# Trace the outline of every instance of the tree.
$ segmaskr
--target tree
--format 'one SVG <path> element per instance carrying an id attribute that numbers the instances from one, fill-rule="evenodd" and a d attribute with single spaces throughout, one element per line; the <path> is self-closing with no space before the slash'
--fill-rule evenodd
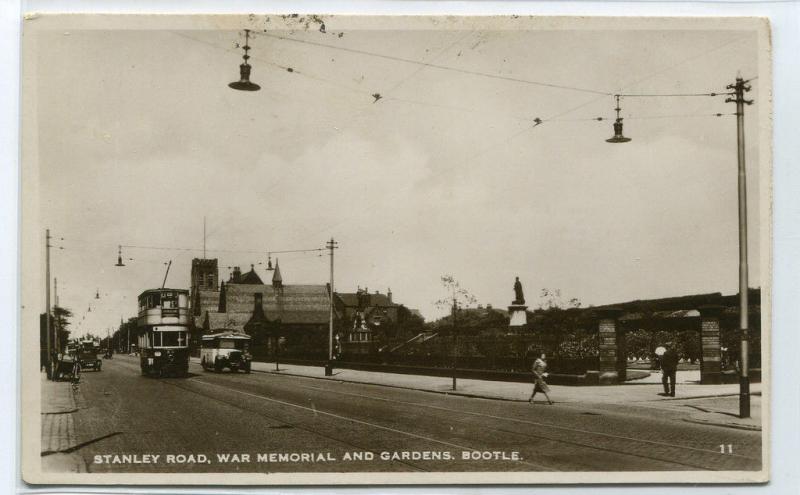
<path id="1" fill-rule="evenodd" d="M 69 309 L 58 306 L 53 306 L 52 310 L 51 321 L 53 326 L 57 332 L 58 338 L 59 348 L 57 352 L 64 352 L 66 348 L 70 333 L 69 327 L 70 323 L 69 319 L 74 315 Z"/>
<path id="2" fill-rule="evenodd" d="M 458 321 L 458 310 L 467 308 L 476 303 L 477 299 L 467 290 L 461 287 L 460 283 L 451 275 L 442 275 L 441 282 L 448 295 L 434 302 L 435 306 L 439 309 L 449 309 L 451 312 L 450 316 L 439 320 L 441 326 L 445 327 L 449 326 L 451 332 L 455 329 L 460 328 L 461 322 Z M 457 323 L 454 325 L 453 317 Z"/>
<path id="3" fill-rule="evenodd" d="M 576 298 L 572 298 L 565 302 L 562 297 L 561 289 L 542 288 L 540 292 L 540 302 L 539 309 L 547 310 L 548 309 L 558 309 L 577 308 L 581 307 L 581 302 Z"/>
<path id="4" fill-rule="evenodd" d="M 576 298 L 564 299 L 560 289 L 543 288 L 540 292 L 540 300 L 539 309 L 529 315 L 528 329 L 537 337 L 529 346 L 528 352 L 535 351 L 543 351 L 553 356 L 553 366 L 560 366 L 559 361 L 592 358 L 598 355 L 598 346 L 597 335 L 593 328 L 588 328 L 580 300 Z"/>
<path id="5" fill-rule="evenodd" d="M 459 353 L 458 346 L 458 317 L 459 309 L 475 304 L 477 300 L 470 292 L 460 286 L 460 283 L 451 275 L 443 275 L 441 279 L 442 284 L 449 296 L 438 300 L 434 304 L 439 308 L 445 308 L 450 307 L 452 312 L 452 321 L 451 334 L 453 339 L 452 358 L 453 375 L 452 378 L 452 388 L 456 391 L 456 373 L 457 357 Z"/>

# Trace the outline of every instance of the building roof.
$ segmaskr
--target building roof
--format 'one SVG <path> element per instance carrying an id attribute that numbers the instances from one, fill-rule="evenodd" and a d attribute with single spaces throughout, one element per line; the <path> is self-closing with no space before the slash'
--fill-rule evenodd
<path id="1" fill-rule="evenodd" d="M 262 308 L 266 317 L 270 322 L 280 319 L 283 324 L 326 324 L 329 319 L 329 300 L 327 286 L 323 285 L 287 285 L 277 289 L 270 285 L 235 284 L 230 283 L 226 285 L 226 313 L 209 312 L 209 322 L 211 329 L 216 326 L 240 330 L 252 318 L 255 305 L 255 294 L 260 293 L 262 298 Z"/>
<path id="2" fill-rule="evenodd" d="M 369 307 L 378 306 L 391 307 L 397 305 L 389 300 L 388 295 L 375 292 L 376 293 L 367 294 L 369 297 Z M 359 307 L 359 293 L 341 293 L 337 292 L 335 295 L 338 300 L 346 307 Z"/>
<path id="3" fill-rule="evenodd" d="M 279 263 L 277 259 L 276 260 L 276 264 L 275 266 L 273 275 L 272 280 L 273 285 L 278 284 L 278 285 L 282 284 L 282 277 L 280 272 Z"/>
<path id="4" fill-rule="evenodd" d="M 253 265 L 251 265 L 251 270 L 248 272 L 241 275 L 236 279 L 229 282 L 231 284 L 240 284 L 259 285 L 263 285 L 263 282 L 256 272 Z"/>

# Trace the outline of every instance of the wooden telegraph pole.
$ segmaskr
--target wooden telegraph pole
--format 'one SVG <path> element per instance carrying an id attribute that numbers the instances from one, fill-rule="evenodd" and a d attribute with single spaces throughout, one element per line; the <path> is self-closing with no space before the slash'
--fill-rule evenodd
<path id="1" fill-rule="evenodd" d="M 338 244 L 332 236 L 329 242 L 327 242 L 326 247 L 330 252 L 330 287 L 329 302 L 329 324 L 328 347 L 328 358 L 325 370 L 325 376 L 332 376 L 333 354 L 334 313 L 334 250 L 338 248 Z"/>
<path id="2" fill-rule="evenodd" d="M 740 347 L 740 379 L 739 418 L 750 418 L 749 343 L 748 288 L 747 224 L 746 181 L 744 124 L 744 104 L 751 105 L 753 101 L 744 99 L 744 93 L 749 92 L 751 88 L 739 75 L 735 83 L 726 87 L 733 90 L 735 98 L 727 98 L 726 102 L 736 102 L 738 158 L 738 208 L 739 230 L 739 304 L 741 340 Z"/>
<path id="3" fill-rule="evenodd" d="M 51 238 L 49 229 L 46 229 L 46 316 L 46 372 L 49 379 L 54 379 L 53 367 L 54 363 L 52 357 L 51 324 L 50 290 L 50 240 Z"/>

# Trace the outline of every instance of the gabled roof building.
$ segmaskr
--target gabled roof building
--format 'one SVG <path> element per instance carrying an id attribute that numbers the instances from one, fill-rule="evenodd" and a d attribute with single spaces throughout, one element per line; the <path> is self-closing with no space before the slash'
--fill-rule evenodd
<path id="1" fill-rule="evenodd" d="M 219 288 L 203 285 L 203 279 L 195 279 L 193 270 L 192 288 L 195 325 L 199 328 L 223 328 L 238 331 L 245 331 L 245 326 L 254 318 L 263 318 L 268 322 L 280 322 L 288 332 L 293 327 L 302 327 L 327 328 L 329 321 L 329 311 L 330 299 L 328 285 L 284 285 L 279 266 L 273 272 L 271 284 L 265 285 L 252 264 L 250 272 L 242 273 L 239 267 L 235 267 L 227 282 L 221 282 Z M 194 260 L 193 265 L 203 266 L 205 260 Z"/>

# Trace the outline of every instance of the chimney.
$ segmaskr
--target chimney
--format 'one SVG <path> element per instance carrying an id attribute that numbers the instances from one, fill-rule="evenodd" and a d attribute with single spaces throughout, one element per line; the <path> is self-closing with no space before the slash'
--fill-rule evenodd
<path id="1" fill-rule="evenodd" d="M 226 305 L 227 301 L 226 286 L 223 280 L 220 285 L 220 291 L 218 307 L 218 312 L 222 313 L 226 313 Z"/>
<path id="2" fill-rule="evenodd" d="M 254 293 L 254 299 L 253 318 L 259 320 L 265 319 L 265 316 L 262 303 L 263 299 L 262 293 Z"/>
<path id="3" fill-rule="evenodd" d="M 392 292 L 390 287 L 389 286 L 387 293 L 388 302 L 391 304 L 393 303 L 392 296 Z"/>
<path id="4" fill-rule="evenodd" d="M 241 271 L 240 267 L 236 266 L 233 269 L 233 273 L 230 281 L 234 283 L 238 283 L 241 277 Z"/>

